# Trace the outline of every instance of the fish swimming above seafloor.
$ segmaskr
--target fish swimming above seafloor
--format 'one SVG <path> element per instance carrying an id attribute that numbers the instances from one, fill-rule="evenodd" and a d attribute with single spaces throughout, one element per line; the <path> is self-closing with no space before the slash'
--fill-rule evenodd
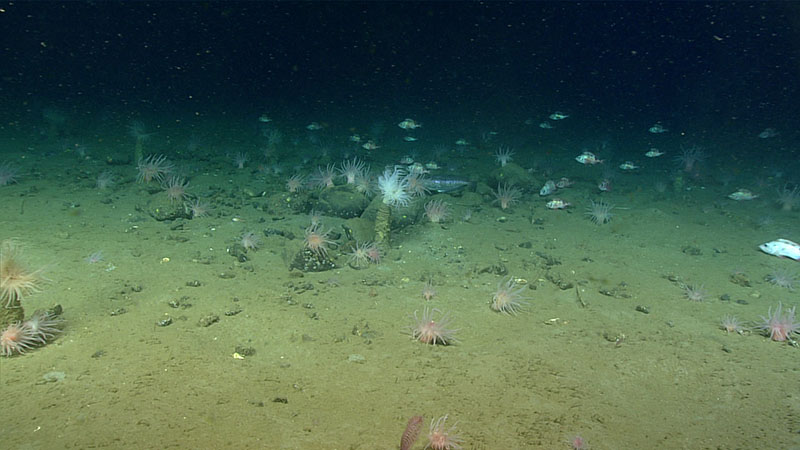
<path id="1" fill-rule="evenodd" d="M 425 185 L 431 190 L 440 193 L 454 192 L 463 189 L 472 184 L 471 182 L 463 179 L 457 178 L 438 177 L 426 180 L 425 181 Z"/>
<path id="2" fill-rule="evenodd" d="M 574 159 L 582 164 L 595 165 L 593 164 L 603 163 L 603 160 L 597 159 L 593 153 L 586 151 L 584 151 Z"/>
<path id="3" fill-rule="evenodd" d="M 728 195 L 728 198 L 738 201 L 748 200 L 752 200 L 757 198 L 760 196 L 757 194 L 755 194 L 749 190 L 740 188 L 736 191 Z"/>
<path id="4" fill-rule="evenodd" d="M 406 118 L 398 124 L 399 127 L 405 130 L 413 130 L 422 126 L 421 124 L 412 119 L 408 118 Z"/>
<path id="5" fill-rule="evenodd" d="M 759 136 L 758 137 L 762 139 L 766 139 L 775 137 L 779 135 L 779 133 L 773 128 L 767 128 L 757 135 Z"/>
<path id="6" fill-rule="evenodd" d="M 362 143 L 362 148 L 372 151 L 372 150 L 376 150 L 380 148 L 374 141 L 370 140 L 363 144 Z"/>

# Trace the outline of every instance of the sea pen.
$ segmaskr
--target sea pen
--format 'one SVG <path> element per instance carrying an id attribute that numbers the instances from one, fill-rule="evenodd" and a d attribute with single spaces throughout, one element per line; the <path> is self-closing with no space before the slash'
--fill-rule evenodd
<path id="1" fill-rule="evenodd" d="M 401 439 L 400 450 L 410 450 L 418 438 L 419 435 L 422 428 L 423 420 L 423 416 L 414 416 L 409 419 L 406 427 Z"/>

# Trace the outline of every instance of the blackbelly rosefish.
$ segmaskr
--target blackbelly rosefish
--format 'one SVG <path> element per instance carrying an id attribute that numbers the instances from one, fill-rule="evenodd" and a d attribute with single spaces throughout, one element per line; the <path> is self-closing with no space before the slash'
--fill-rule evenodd
<path id="1" fill-rule="evenodd" d="M 464 188 L 472 184 L 472 183 L 463 179 L 455 178 L 446 178 L 438 177 L 426 180 L 426 186 L 431 190 L 440 193 L 454 192 Z"/>
<path id="2" fill-rule="evenodd" d="M 800 261 L 800 245 L 792 241 L 785 239 L 779 239 L 765 243 L 759 246 L 759 249 L 768 254 L 780 257 L 794 259 L 792 260 Z"/>

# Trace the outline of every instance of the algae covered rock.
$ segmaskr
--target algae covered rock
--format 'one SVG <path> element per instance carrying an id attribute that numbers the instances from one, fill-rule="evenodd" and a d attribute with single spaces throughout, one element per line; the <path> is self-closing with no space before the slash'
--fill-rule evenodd
<path id="1" fill-rule="evenodd" d="M 305 248 L 298 252 L 290 263 L 289 268 L 290 270 L 295 269 L 305 272 L 320 272 L 330 270 L 336 268 L 335 263 L 326 255 L 316 253 L 306 248 Z"/>
<path id="2" fill-rule="evenodd" d="M 348 232 L 347 240 L 356 240 L 361 242 L 374 241 L 374 220 L 371 220 L 361 217 L 345 220 L 344 227 Z"/>
<path id="3" fill-rule="evenodd" d="M 190 211 L 182 205 L 174 205 L 166 202 L 161 204 L 143 207 L 142 209 L 154 219 L 159 222 L 164 221 L 171 221 L 179 219 L 191 219 L 192 217 Z"/>
<path id="4" fill-rule="evenodd" d="M 490 177 L 490 186 L 496 187 L 499 184 L 506 184 L 521 187 L 530 187 L 536 185 L 536 180 L 527 170 L 515 163 L 511 162 L 504 166 L 498 167 L 491 172 Z"/>
<path id="5" fill-rule="evenodd" d="M 309 212 L 317 200 L 313 198 L 314 193 L 308 192 L 299 192 L 293 193 L 283 192 L 279 192 L 266 196 L 265 210 L 273 214 L 281 214 L 289 212 L 297 214 L 303 214 Z"/>
<path id="6" fill-rule="evenodd" d="M 351 218 L 360 216 L 370 203 L 364 194 L 357 191 L 349 184 L 344 186 L 336 186 L 323 190 L 319 195 L 319 200 L 314 209 L 324 214 L 344 218 Z"/>

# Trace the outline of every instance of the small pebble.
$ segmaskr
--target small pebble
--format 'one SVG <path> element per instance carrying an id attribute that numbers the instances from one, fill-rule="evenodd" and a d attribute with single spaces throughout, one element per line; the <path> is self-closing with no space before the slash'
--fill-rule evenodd
<path id="1" fill-rule="evenodd" d="M 64 380 L 66 376 L 64 372 L 58 371 L 51 371 L 44 374 L 42 378 L 44 381 L 44 383 L 48 383 L 59 382 Z"/>
<path id="2" fill-rule="evenodd" d="M 347 357 L 348 362 L 359 363 L 363 363 L 367 360 L 366 359 L 363 355 L 357 354 L 352 354 Z"/>

